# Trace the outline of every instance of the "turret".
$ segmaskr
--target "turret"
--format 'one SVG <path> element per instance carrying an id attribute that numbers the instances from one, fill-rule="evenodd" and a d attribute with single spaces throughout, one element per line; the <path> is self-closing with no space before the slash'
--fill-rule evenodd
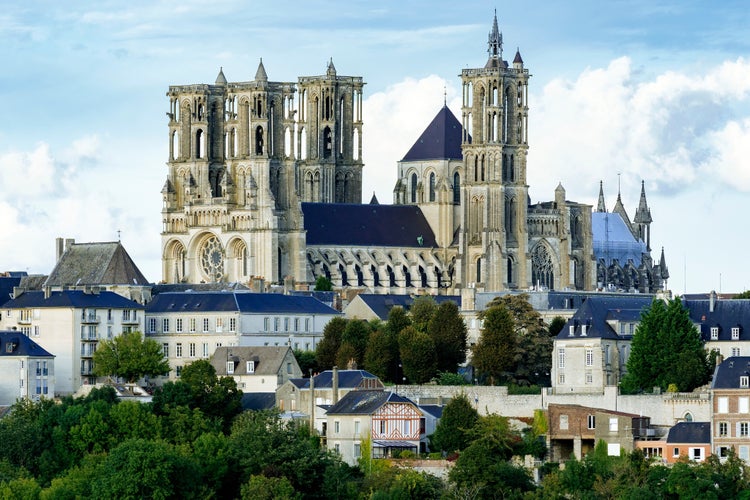
<path id="1" fill-rule="evenodd" d="M 642 187 L 640 196 L 639 205 L 636 211 L 634 219 L 638 232 L 638 237 L 645 242 L 649 251 L 651 250 L 650 243 L 650 224 L 652 221 L 650 210 L 647 203 L 645 191 L 645 182 L 642 180 Z"/>
<path id="2" fill-rule="evenodd" d="M 603 190 L 603 181 L 600 181 L 600 190 L 598 199 L 597 212 L 607 212 L 606 207 Z"/>

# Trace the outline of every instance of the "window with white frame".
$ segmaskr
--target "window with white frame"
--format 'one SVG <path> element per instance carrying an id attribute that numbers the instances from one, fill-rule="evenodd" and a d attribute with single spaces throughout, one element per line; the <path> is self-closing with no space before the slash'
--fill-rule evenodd
<path id="1" fill-rule="evenodd" d="M 740 422 L 738 425 L 738 436 L 742 437 L 746 437 L 748 436 L 749 426 L 748 422 Z"/>
<path id="2" fill-rule="evenodd" d="M 593 352 L 593 348 L 586 348 L 585 355 L 585 365 L 591 367 L 589 366 L 593 366 L 593 360 L 594 356 Z"/>
<path id="3" fill-rule="evenodd" d="M 748 397 L 739 397 L 738 400 L 738 413 L 750 413 L 750 398 Z"/>
<path id="4" fill-rule="evenodd" d="M 34 325 L 33 328 L 33 335 L 36 337 L 40 336 L 40 326 L 38 325 Z"/>
<path id="5" fill-rule="evenodd" d="M 717 400 L 717 413 L 728 413 L 728 397 L 718 397 Z"/>
<path id="6" fill-rule="evenodd" d="M 279 317 L 275 317 L 274 320 L 274 331 L 277 332 L 280 330 L 280 319 Z"/>
<path id="7" fill-rule="evenodd" d="M 246 372 L 249 373 L 254 373 L 255 364 L 254 361 L 247 361 L 246 364 Z"/>
<path id="8" fill-rule="evenodd" d="M 163 343 L 162 346 L 163 356 L 166 358 L 170 357 L 169 356 L 169 343 Z"/>
<path id="9" fill-rule="evenodd" d="M 196 356 L 196 344 L 194 343 L 189 343 L 189 355 L 192 359 L 193 358 Z"/>
<path id="10" fill-rule="evenodd" d="M 360 458 L 361 456 L 361 443 L 354 443 L 354 457 L 356 458 Z"/>
<path id="11" fill-rule="evenodd" d="M 719 422 L 718 425 L 718 436 L 720 437 L 724 437 L 728 436 L 728 423 L 726 422 Z"/>
<path id="12" fill-rule="evenodd" d="M 162 332 L 165 333 L 169 332 L 169 318 L 163 318 L 162 321 Z"/>
<path id="13" fill-rule="evenodd" d="M 209 331 L 209 318 L 203 318 L 203 331 L 204 333 Z"/>
<path id="14" fill-rule="evenodd" d="M 674 447 L 673 450 L 673 457 L 678 457 L 680 456 L 680 452 L 679 447 Z"/>
<path id="15" fill-rule="evenodd" d="M 179 365 L 175 367 L 175 371 L 176 377 L 180 378 L 182 370 L 182 366 L 179 366 Z"/>
<path id="16" fill-rule="evenodd" d="M 175 352 L 177 358 L 181 358 L 182 356 L 182 343 L 176 343 L 176 347 Z"/>
<path id="17" fill-rule="evenodd" d="M 746 445 L 740 445 L 739 448 L 738 453 L 738 457 L 743 460 L 747 462 L 750 458 L 750 447 Z"/>
<path id="18" fill-rule="evenodd" d="M 409 437 L 411 434 L 411 420 L 404 420 L 404 435 L 405 437 Z"/>
<path id="19" fill-rule="evenodd" d="M 748 388 L 750 385 L 750 377 L 748 376 L 740 376 L 740 387 L 743 388 Z"/>
<path id="20" fill-rule="evenodd" d="M 610 417 L 609 420 L 609 431 L 612 432 L 616 432 L 618 431 L 619 423 L 618 418 L 614 417 Z"/>
<path id="21" fill-rule="evenodd" d="M 226 367 L 227 374 L 231 374 L 230 375 L 234 373 L 234 362 L 232 361 L 228 361 L 226 365 L 227 369 Z"/>
<path id="22" fill-rule="evenodd" d="M 585 382 L 587 385 L 593 383 L 593 373 L 590 371 L 586 371 L 585 374 Z"/>
<path id="23" fill-rule="evenodd" d="M 339 434 L 340 432 L 340 422 L 339 420 L 335 420 L 334 423 L 334 432 L 335 434 Z"/>
<path id="24" fill-rule="evenodd" d="M 595 429 L 595 415 L 593 415 L 589 414 L 587 417 L 587 427 L 589 430 L 594 429 Z"/>
<path id="25" fill-rule="evenodd" d="M 183 331 L 183 319 L 181 318 L 177 318 L 176 321 L 176 333 L 182 333 Z"/>
<path id="26" fill-rule="evenodd" d="M 265 317 L 264 320 L 264 331 L 268 332 L 269 330 L 270 332 L 270 319 L 269 317 Z"/>
<path id="27" fill-rule="evenodd" d="M 360 432 L 360 420 L 355 420 L 354 423 L 354 434 L 355 436 L 359 436 Z"/>
<path id="28" fill-rule="evenodd" d="M 305 332 L 309 332 L 310 330 L 310 318 L 305 318 Z"/>
<path id="29" fill-rule="evenodd" d="M 558 368 L 565 368 L 565 349 L 563 348 L 559 348 L 558 351 Z"/>
<path id="30" fill-rule="evenodd" d="M 207 358 L 209 355 L 209 344 L 206 342 L 204 342 L 203 345 L 202 354 L 203 358 Z"/>
<path id="31" fill-rule="evenodd" d="M 564 385 L 565 383 L 565 374 L 561 373 L 559 374 L 558 375 L 558 384 L 560 385 Z"/>
<path id="32" fill-rule="evenodd" d="M 299 331 L 300 322 L 300 318 L 296 317 L 294 319 L 294 331 L 297 332 Z"/>
<path id="33" fill-rule="evenodd" d="M 290 319 L 289 317 L 285 317 L 284 320 L 284 331 L 287 332 L 290 330 Z"/>
<path id="34" fill-rule="evenodd" d="M 229 331 L 231 332 L 235 332 L 236 330 L 236 323 L 237 321 L 235 317 L 230 317 L 229 320 Z"/>
<path id="35" fill-rule="evenodd" d="M 220 333 L 223 332 L 223 318 L 216 318 L 216 332 Z"/>
<path id="36" fill-rule="evenodd" d="M 148 332 L 151 333 L 156 333 L 157 331 L 157 319 L 152 317 L 153 318 L 149 318 L 148 327 Z"/>
<path id="37" fill-rule="evenodd" d="M 740 328 L 738 327 L 732 327 L 731 330 L 731 336 L 732 340 L 739 340 L 740 334 Z"/>
<path id="38" fill-rule="evenodd" d="M 196 318 L 190 318 L 189 321 L 189 331 L 192 333 L 196 332 Z"/>
<path id="39" fill-rule="evenodd" d="M 711 340 L 718 340 L 719 330 L 719 328 L 717 327 L 711 327 L 710 330 L 710 336 Z"/>
<path id="40" fill-rule="evenodd" d="M 732 353 L 731 356 L 734 357 L 739 357 L 741 354 L 741 349 L 738 347 L 732 347 L 731 352 Z"/>

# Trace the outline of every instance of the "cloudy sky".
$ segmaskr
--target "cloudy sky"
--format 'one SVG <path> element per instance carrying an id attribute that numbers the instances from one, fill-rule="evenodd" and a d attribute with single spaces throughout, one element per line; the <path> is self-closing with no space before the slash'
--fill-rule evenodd
<path id="1" fill-rule="evenodd" d="M 460 71 L 486 63 L 486 41 L 496 6 L 507 60 L 519 49 L 531 74 L 528 177 L 532 202 L 550 200 L 561 181 L 570 200 L 595 204 L 601 179 L 609 209 L 616 200 L 619 183 L 624 204 L 633 217 L 643 179 L 652 213 L 652 245 L 657 253 L 664 246 L 671 275 L 668 286 L 677 293 L 709 291 L 738 292 L 750 288 L 750 274 L 743 258 L 750 246 L 750 83 L 750 11 L 744 1 L 579 0 L 493 3 L 485 1 L 321 1 L 164 0 L 49 2 L 4 2 L 0 18 L 0 117 L 0 269 L 49 274 L 54 264 L 54 238 L 61 235 L 81 242 L 118 240 L 118 236 L 149 280 L 160 281 L 160 191 L 166 177 L 168 85 L 213 82 L 221 66 L 229 81 L 252 80 L 261 56 L 270 80 L 295 81 L 298 76 L 323 74 L 330 57 L 340 74 L 365 77 L 364 186 L 366 202 L 374 191 L 381 202 L 391 202 L 397 163 L 442 106 L 444 97 L 455 114 L 460 116 Z"/>

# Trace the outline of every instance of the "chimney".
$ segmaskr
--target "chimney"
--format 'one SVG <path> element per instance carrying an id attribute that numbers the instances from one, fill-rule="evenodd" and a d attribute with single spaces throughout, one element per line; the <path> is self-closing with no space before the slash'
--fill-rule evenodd
<path id="1" fill-rule="evenodd" d="M 310 380 L 310 431 L 312 435 L 315 430 L 315 396 L 314 377 L 311 369 L 309 370 Z"/>
<path id="2" fill-rule="evenodd" d="M 717 295 L 715 291 L 713 290 L 712 290 L 709 295 L 709 312 L 713 313 L 715 308 L 715 304 L 717 299 Z"/>
<path id="3" fill-rule="evenodd" d="M 334 366 L 332 370 L 332 404 L 336 404 L 338 401 L 338 392 L 339 386 L 338 388 L 339 380 L 338 367 Z"/>
<path id="4" fill-rule="evenodd" d="M 59 237 L 58 236 L 55 240 L 55 244 L 56 262 L 58 262 L 62 256 L 64 252 L 64 242 L 63 238 Z"/>
<path id="5" fill-rule="evenodd" d="M 71 248 L 74 243 L 75 245 L 75 239 L 71 238 L 66 238 L 65 241 L 65 251 L 66 251 Z"/>

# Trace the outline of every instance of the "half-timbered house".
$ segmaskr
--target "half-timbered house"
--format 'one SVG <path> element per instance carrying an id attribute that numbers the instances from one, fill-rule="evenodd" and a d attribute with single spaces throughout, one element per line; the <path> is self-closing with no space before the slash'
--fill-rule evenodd
<path id="1" fill-rule="evenodd" d="M 337 452 L 345 462 L 354 465 L 362 454 L 363 441 L 370 439 L 372 457 L 377 458 L 398 456 L 401 452 L 407 450 L 418 453 L 420 444 L 420 440 L 424 432 L 424 418 L 422 413 L 414 402 L 397 394 L 380 390 L 351 391 L 345 395 L 327 411 L 327 447 Z"/>

